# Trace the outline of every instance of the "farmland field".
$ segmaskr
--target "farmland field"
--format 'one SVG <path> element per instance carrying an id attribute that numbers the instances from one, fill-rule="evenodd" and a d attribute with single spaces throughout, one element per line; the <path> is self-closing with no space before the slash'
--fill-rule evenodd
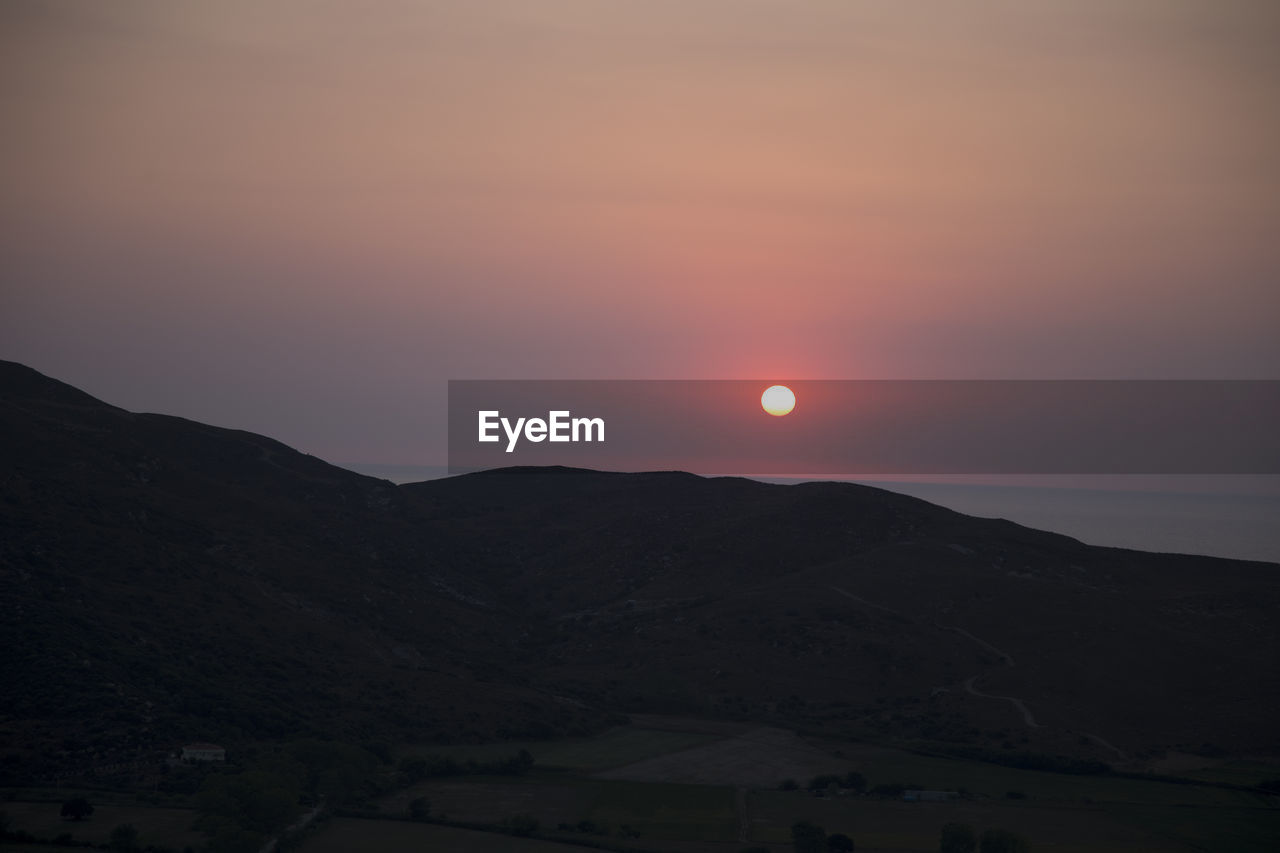
<path id="1" fill-rule="evenodd" d="M 641 839 L 709 841 L 730 841 L 737 837 L 733 790 L 726 787 L 591 779 L 558 774 L 535 774 L 525 779 L 495 778 L 470 778 L 427 781 L 379 802 L 380 810 L 386 814 L 404 815 L 412 798 L 423 797 L 429 799 L 432 814 L 458 821 L 495 823 L 513 815 L 528 814 L 538 819 L 543 826 L 553 828 L 564 822 L 573 826 L 584 820 L 616 830 L 626 825 L 641 833 Z"/>
<path id="2" fill-rule="evenodd" d="M 1233 761 L 1222 763 L 1209 767 L 1191 769 L 1181 774 L 1190 777 L 1207 781 L 1241 785 L 1256 785 L 1266 781 L 1280 779 L 1280 765 L 1255 761 Z"/>
<path id="3" fill-rule="evenodd" d="M 979 830 L 997 827 L 1027 835 L 1039 853 L 1141 853 L 1211 851 L 1226 853 L 1270 853 L 1280 835 L 1280 812 L 1275 798 L 1244 790 L 1102 775 L 1067 775 L 922 754 L 882 745 L 807 738 L 779 728 L 654 717 L 594 737 L 426 750 L 461 761 L 493 762 L 528 748 L 537 761 L 525 775 L 455 775 L 429 778 L 377 800 L 376 811 L 388 817 L 406 817 L 412 799 L 427 798 L 433 819 L 493 825 L 520 814 L 537 819 L 543 838 L 535 839 L 407 820 L 343 817 L 324 822 L 302 844 L 304 853 L 367 849 L 397 853 L 424 850 L 531 853 L 585 849 L 561 841 L 584 841 L 674 853 L 735 853 L 752 844 L 789 851 L 791 824 L 803 819 L 854 838 L 861 853 L 929 853 L 936 850 L 942 825 L 962 821 Z M 89 821 L 65 822 L 59 815 L 61 800 L 75 794 L 65 790 L 57 801 L 10 800 L 2 805 L 13 827 L 46 839 L 70 832 L 79 840 L 104 844 L 115 825 L 133 823 L 144 845 L 203 847 L 205 838 L 191 830 L 192 810 L 129 804 L 106 792 L 86 792 L 97 808 Z M 778 791 L 778 781 L 789 777 L 804 786 L 813 775 L 854 770 L 864 775 L 869 785 L 892 784 L 966 792 L 954 801 L 914 803 L 844 792 L 819 798 L 802 790 Z M 1273 763 L 1207 761 L 1182 768 L 1184 775 L 1245 786 L 1280 774 Z"/>
<path id="4" fill-rule="evenodd" d="M 598 773 L 599 778 L 765 787 L 774 787 L 785 778 L 804 780 L 823 773 L 843 773 L 850 769 L 850 763 L 812 745 L 791 732 L 769 727 L 758 727 L 730 737 L 725 737 L 680 751 L 653 757 Z"/>
<path id="5" fill-rule="evenodd" d="M 587 793 L 567 779 L 547 778 L 545 774 L 536 774 L 523 780 L 504 777 L 476 777 L 429 780 L 386 797 L 378 803 L 380 812 L 389 815 L 403 816 L 408 813 L 409 801 L 419 797 L 428 798 L 432 815 L 465 822 L 495 822 L 515 814 L 532 814 L 545 825 L 554 826 L 561 822 L 574 823 L 586 818 L 589 807 Z"/>
<path id="6" fill-rule="evenodd" d="M 440 747 L 403 748 L 403 754 L 432 754 L 464 761 L 469 759 L 481 762 L 505 759 L 521 749 L 529 750 L 539 766 L 567 768 L 584 772 L 591 772 L 619 766 L 678 751 L 717 739 L 717 735 L 700 732 L 662 730 L 625 726 L 613 729 L 595 737 L 579 737 L 545 741 L 515 741 L 478 745 L 455 745 Z"/>
<path id="7" fill-rule="evenodd" d="M 1093 801 L 1126 802 L 1171 805 L 1181 804 L 1250 807 L 1267 804 L 1256 794 L 1206 786 L 1180 785 L 1110 776 L 1074 775 L 1014 768 L 974 761 L 926 755 L 870 744 L 828 744 L 843 753 L 846 764 L 864 774 L 870 785 L 899 782 L 930 789 L 964 790 L 979 795 L 1002 798 L 1008 791 L 1018 791 L 1035 800 Z"/>
<path id="8" fill-rule="evenodd" d="M 531 839 L 523 839 L 501 834 L 460 829 L 444 826 L 397 821 L 339 818 L 331 821 L 318 833 L 309 837 L 299 849 L 300 853 L 347 853 L 354 850 L 377 850 L 389 853 L 439 850 L 454 853 L 582 853 L 583 847 Z"/>
<path id="9" fill-rule="evenodd" d="M 190 828 L 196 816 L 193 810 L 131 805 L 97 804 L 91 797 L 90 802 L 95 802 L 95 810 L 89 819 L 78 821 L 65 820 L 60 816 L 61 802 L 5 802 L 2 807 L 13 827 L 30 833 L 38 838 L 53 838 L 68 832 L 78 841 L 89 841 L 95 844 L 105 844 L 114 828 L 121 824 L 132 824 L 138 829 L 140 842 L 143 846 L 152 845 L 181 849 L 187 845 L 202 847 L 208 839 Z"/>
<path id="10" fill-rule="evenodd" d="M 1261 853 L 1280 835 L 1280 812 L 1272 799 L 1247 791 L 1108 776 L 1067 775 L 922 754 L 881 745 L 807 739 L 781 729 L 735 724 L 708 727 L 699 722 L 653 717 L 594 738 L 522 745 L 540 758 L 533 773 L 521 779 L 460 777 L 429 781 L 383 801 L 383 811 L 403 813 L 411 796 L 427 796 L 434 814 L 446 813 L 452 819 L 494 822 L 516 813 L 533 814 L 548 829 L 585 820 L 616 830 L 624 824 L 642 833 L 636 845 L 664 849 L 736 849 L 738 816 L 733 804 L 733 788 L 747 789 L 747 822 L 751 843 L 788 847 L 790 825 L 797 820 L 813 820 L 829 832 L 844 831 L 856 839 L 860 850 L 934 851 L 942 824 L 955 821 L 1019 831 L 1033 839 L 1036 849 L 1055 851 L 1184 851 L 1206 849 Z M 871 785 L 894 783 L 967 792 L 967 798 L 948 803 L 908 803 L 850 795 L 827 798 L 774 790 L 783 777 L 804 785 L 814 774 L 860 771 Z M 1234 761 L 1197 769 L 1204 780 L 1248 784 L 1278 775 L 1273 764 Z M 495 745 L 493 757 L 510 755 L 516 744 Z M 575 772 L 539 770 L 551 763 Z"/>
<path id="11" fill-rule="evenodd" d="M 1196 808 L 1141 805 L 1108 805 L 1107 812 L 1132 824 L 1148 828 L 1153 833 L 1166 838 L 1175 838 L 1198 850 L 1211 850 L 1215 853 L 1273 853 L 1280 842 L 1280 810 L 1273 808 Z"/>
<path id="12" fill-rule="evenodd" d="M 1034 840 L 1034 850 L 1080 853 L 1087 851 L 1107 851 L 1141 853 L 1193 850 L 1109 814 L 1100 806 L 1054 804 L 1042 805 L 994 801 L 960 801 L 945 803 L 909 803 L 898 800 L 874 800 L 856 797 L 817 798 L 796 792 L 763 792 L 751 795 L 752 841 L 782 843 L 788 841 L 790 824 L 798 820 L 808 820 L 823 827 L 828 832 L 844 832 L 855 839 L 859 849 L 927 851 L 936 850 L 942 825 L 951 822 L 967 823 L 979 830 L 997 827 L 1021 833 Z"/>

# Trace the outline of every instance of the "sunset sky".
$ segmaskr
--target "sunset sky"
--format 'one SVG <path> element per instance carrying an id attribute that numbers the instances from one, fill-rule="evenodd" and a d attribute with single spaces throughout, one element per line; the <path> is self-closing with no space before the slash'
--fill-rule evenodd
<path id="1" fill-rule="evenodd" d="M 1280 378 L 1280 5 L 1272 0 L 1016 0 L 959 3 L 834 0 L 381 0 L 365 3 L 240 0 L 7 0 L 0 4 L 0 84 L 5 112 L 0 172 L 0 357 L 20 361 L 118 405 L 262 432 L 334 462 L 443 464 L 446 380 L 504 378 L 902 379 L 907 378 Z"/>

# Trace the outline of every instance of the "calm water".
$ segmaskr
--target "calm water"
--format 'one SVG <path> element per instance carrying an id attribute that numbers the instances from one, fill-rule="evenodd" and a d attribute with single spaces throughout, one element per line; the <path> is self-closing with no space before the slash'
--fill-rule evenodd
<path id="1" fill-rule="evenodd" d="M 1152 551 L 1209 555 L 1280 563 L 1280 495 L 1135 491 L 986 485 L 875 483 L 880 486 L 975 516 L 1005 518 L 1030 527 L 1066 534 L 1087 543 Z"/>
<path id="2" fill-rule="evenodd" d="M 1224 478 L 1186 477 L 1112 477 L 1108 478 L 1075 478 L 1070 486 L 949 482 L 861 481 L 872 485 L 920 498 L 969 515 L 1009 519 L 1025 526 L 1066 534 L 1087 543 L 1151 551 L 1209 555 L 1280 563 L 1280 477 Z M 348 465 L 348 469 L 400 483 L 433 479 L 447 474 L 441 466 Z"/>

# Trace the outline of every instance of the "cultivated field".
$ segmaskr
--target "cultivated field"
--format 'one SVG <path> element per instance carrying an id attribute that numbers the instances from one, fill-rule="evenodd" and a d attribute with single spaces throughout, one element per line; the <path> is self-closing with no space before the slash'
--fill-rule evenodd
<path id="1" fill-rule="evenodd" d="M 933 851 L 943 823 L 961 820 L 978 828 L 999 827 L 1029 835 L 1039 851 L 1189 851 L 1199 849 L 1265 853 L 1280 836 L 1280 810 L 1272 797 L 1204 785 L 1178 784 L 1103 776 L 1075 776 L 924 755 L 886 746 L 809 739 L 775 728 L 647 716 L 599 737 L 547 743 L 495 745 L 477 760 L 511 754 L 513 748 L 528 748 L 543 763 L 574 768 L 571 772 L 537 769 L 524 779 L 460 777 L 430 781 L 383 801 L 383 811 L 404 813 L 412 796 L 428 796 L 434 813 L 461 820 L 495 822 L 516 813 L 535 815 L 546 829 L 587 820 L 611 830 L 610 842 L 666 850 L 736 850 L 750 843 L 788 849 L 790 825 L 803 818 L 854 837 L 860 850 Z M 908 803 L 848 794 L 829 798 L 776 790 L 779 781 L 789 777 L 803 785 L 816 774 L 862 772 L 870 785 L 898 783 L 925 788 L 964 791 L 967 797 L 950 803 Z M 1202 767 L 1186 767 L 1185 776 L 1249 785 L 1279 775 L 1271 763 L 1202 761 Z M 615 832 L 624 825 L 641 832 L 638 839 L 621 840 Z M 745 789 L 746 815 L 735 808 L 734 789 Z M 750 842 L 739 840 L 744 817 Z"/>
<path id="2" fill-rule="evenodd" d="M 514 815 L 532 815 L 545 828 L 553 829 L 562 823 L 576 825 L 585 820 L 616 833 L 625 826 L 639 833 L 642 840 L 732 841 L 737 838 L 737 821 L 733 790 L 727 787 L 592 779 L 560 773 L 537 773 L 525 778 L 472 778 L 427 781 L 379 802 L 381 812 L 388 814 L 406 814 L 411 799 L 424 796 L 430 801 L 431 813 L 451 820 L 495 823 Z"/>
<path id="3" fill-rule="evenodd" d="M 777 728 L 646 716 L 638 725 L 616 728 L 597 737 L 440 749 L 458 761 L 504 759 L 523 747 L 538 759 L 524 776 L 465 775 L 431 778 L 379 800 L 376 808 L 387 817 L 407 816 L 411 800 L 425 796 L 436 819 L 495 825 L 516 815 L 530 815 L 551 838 L 535 839 L 405 820 L 337 818 L 325 822 L 302 844 L 303 853 L 371 849 L 393 853 L 433 850 L 528 853 L 582 850 L 553 838 L 672 853 L 735 853 L 750 845 L 764 845 L 777 853 L 790 850 L 790 825 L 803 819 L 854 838 L 860 853 L 933 853 L 943 824 L 959 820 L 980 830 L 997 827 L 1028 835 L 1037 853 L 1194 853 L 1272 853 L 1280 836 L 1280 811 L 1275 797 L 1203 784 L 1180 784 L 1105 776 L 1075 776 L 924 755 L 881 745 L 810 739 Z M 48 839 L 70 832 L 77 839 L 103 845 L 116 825 L 134 823 L 143 845 L 202 848 L 207 839 L 191 830 L 193 811 L 125 803 L 105 792 L 85 792 L 97 810 L 87 822 L 64 821 L 59 814 L 61 801 L 77 794 L 64 790 L 48 801 L 12 800 L 0 805 L 14 827 Z M 830 797 L 776 789 L 780 779 L 793 778 L 803 787 L 814 774 L 862 772 L 870 786 L 895 783 L 965 793 L 951 802 L 911 803 L 844 792 Z M 1198 767 L 1187 757 L 1182 776 L 1245 785 L 1280 776 L 1274 763 L 1206 760 Z"/>
<path id="4" fill-rule="evenodd" d="M 769 727 L 759 727 L 684 750 L 654 757 L 598 773 L 597 778 L 693 783 L 771 788 L 788 778 L 803 782 L 816 775 L 827 773 L 843 773 L 850 769 L 850 763 L 812 745 L 791 732 Z"/>
<path id="5" fill-rule="evenodd" d="M 584 848 L 540 840 L 518 838 L 494 833 L 473 831 L 443 826 L 394 821 L 339 818 L 331 821 L 318 833 L 308 838 L 299 849 L 299 853 L 347 853 L 358 850 L 375 850 L 389 853 L 427 851 L 450 851 L 454 853 L 582 853 Z"/>
<path id="6" fill-rule="evenodd" d="M 192 810 L 131 805 L 99 804 L 94 797 L 89 796 L 96 809 L 90 818 L 80 821 L 68 821 L 60 816 L 61 802 L 31 802 L 11 801 L 0 804 L 0 809 L 6 813 L 13 828 L 28 832 L 38 838 L 53 838 L 69 832 L 75 840 L 103 844 L 108 841 L 111 831 L 120 824 L 132 824 L 138 829 L 141 846 L 153 845 L 181 849 L 186 846 L 202 847 L 208 839 L 190 828 L 197 815 Z"/>
<path id="7" fill-rule="evenodd" d="M 471 777 L 428 780 L 378 801 L 379 810 L 382 814 L 401 816 L 408 815 L 409 803 L 415 798 L 424 797 L 429 800 L 432 815 L 465 822 L 495 822 L 516 814 L 534 815 L 544 826 L 555 826 L 560 823 L 575 823 L 587 818 L 590 807 L 587 792 L 571 780 L 537 773 L 531 776 L 519 779 L 508 777 Z"/>
<path id="8" fill-rule="evenodd" d="M 594 737 L 567 738 L 551 741 L 515 741 L 478 745 L 453 745 L 441 747 L 405 747 L 401 749 L 402 755 L 438 755 L 461 761 L 471 760 L 482 762 L 505 759 L 521 749 L 529 750 L 540 767 L 558 767 L 584 772 L 593 772 L 632 763 L 695 746 L 717 739 L 718 735 L 706 732 L 661 730 L 624 725 Z"/>
<path id="9" fill-rule="evenodd" d="M 1117 819 L 1100 806 L 1054 804 L 1046 805 L 992 801 L 960 801 L 945 803 L 909 803 L 898 800 L 873 800 L 856 797 L 817 798 L 797 793 L 765 792 L 752 794 L 749 799 L 753 840 L 781 843 L 788 841 L 790 825 L 797 820 L 809 820 L 830 832 L 844 832 L 855 839 L 860 850 L 936 851 L 942 826 L 950 822 L 968 823 L 978 830 L 995 827 L 1016 831 L 1032 838 L 1036 852 L 1085 853 L 1089 851 L 1114 851 L 1118 853 L 1155 853 L 1159 851 L 1189 851 L 1194 848 L 1172 843 L 1145 828 Z"/>

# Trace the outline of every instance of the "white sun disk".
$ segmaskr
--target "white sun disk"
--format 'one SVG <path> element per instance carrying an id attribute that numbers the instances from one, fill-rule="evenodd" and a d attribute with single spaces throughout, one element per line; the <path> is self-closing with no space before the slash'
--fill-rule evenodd
<path id="1" fill-rule="evenodd" d="M 771 415 L 780 417 L 788 414 L 793 410 L 796 400 L 795 395 L 790 388 L 784 385 L 772 385 L 765 390 L 761 397 L 761 403 L 763 410 Z"/>

